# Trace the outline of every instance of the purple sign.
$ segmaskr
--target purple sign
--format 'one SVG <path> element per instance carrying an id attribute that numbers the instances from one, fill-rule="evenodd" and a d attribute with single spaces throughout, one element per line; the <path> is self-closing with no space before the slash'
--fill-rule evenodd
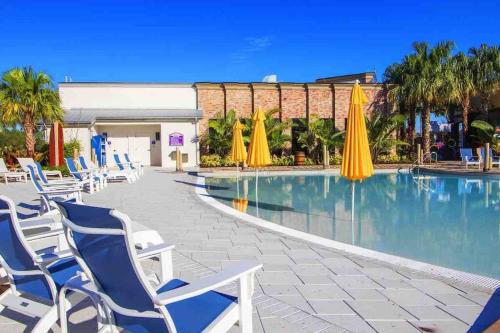
<path id="1" fill-rule="evenodd" d="M 169 134 L 169 146 L 183 146 L 184 138 L 182 134 L 177 132 Z"/>

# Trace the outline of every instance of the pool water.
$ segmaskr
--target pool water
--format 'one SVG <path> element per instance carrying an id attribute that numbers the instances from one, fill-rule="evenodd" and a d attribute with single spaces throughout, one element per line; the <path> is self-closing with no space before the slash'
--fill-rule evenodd
<path id="1" fill-rule="evenodd" d="M 496 178 L 468 178 L 460 176 L 438 176 L 428 175 L 415 178 L 409 174 L 378 174 L 354 186 L 354 202 L 353 206 L 351 183 L 339 176 L 321 175 L 259 177 L 257 196 L 255 177 L 227 178 L 206 178 L 207 192 L 221 203 L 274 223 L 312 234 L 361 247 L 446 267 L 500 279 L 500 180 Z"/>

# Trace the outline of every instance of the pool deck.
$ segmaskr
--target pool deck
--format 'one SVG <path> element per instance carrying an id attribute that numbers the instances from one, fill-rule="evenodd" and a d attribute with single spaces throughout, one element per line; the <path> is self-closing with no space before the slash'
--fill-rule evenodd
<path id="1" fill-rule="evenodd" d="M 209 275 L 240 259 L 255 259 L 264 264 L 263 269 L 257 273 L 254 300 L 254 332 L 418 332 L 433 329 L 443 332 L 465 332 L 482 310 L 493 291 L 435 277 L 431 275 L 313 244 L 256 226 L 217 210 L 200 199 L 195 189 L 200 186 L 196 176 L 171 172 L 159 169 L 148 169 L 142 179 L 135 184 L 111 184 L 104 190 L 84 198 L 86 203 L 115 208 L 129 215 L 133 220 L 158 231 L 165 241 L 176 245 L 174 257 L 174 275 L 188 281 Z M 17 202 L 33 203 L 37 198 L 31 184 L 0 184 L 0 192 L 11 197 Z M 86 332 L 96 330 L 92 310 L 82 305 L 70 317 L 72 332 Z M 32 322 L 26 318 L 4 311 L 0 315 L 0 331 L 23 332 Z"/>

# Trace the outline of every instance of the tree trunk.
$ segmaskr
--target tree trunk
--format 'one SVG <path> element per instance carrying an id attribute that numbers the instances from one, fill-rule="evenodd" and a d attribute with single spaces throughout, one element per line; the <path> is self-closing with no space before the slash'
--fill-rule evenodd
<path id="1" fill-rule="evenodd" d="M 467 138 L 468 138 L 469 126 L 469 120 L 468 120 L 470 105 L 470 96 L 465 96 L 463 102 L 462 100 L 463 116 L 463 130 L 464 146 L 466 146 Z"/>
<path id="2" fill-rule="evenodd" d="M 410 106 L 410 115 L 408 123 L 409 138 L 409 142 L 412 148 L 413 149 L 414 149 L 415 141 L 415 136 L 416 138 L 415 131 L 416 115 L 416 111 L 414 106 Z"/>
<path id="3" fill-rule="evenodd" d="M 25 145 L 27 156 L 33 158 L 35 153 L 35 124 L 33 119 L 29 117 L 25 117 L 23 125 L 25 133 Z"/>
<path id="4" fill-rule="evenodd" d="M 423 109 L 422 112 L 421 116 L 422 132 L 422 138 L 423 154 L 427 156 L 430 152 L 430 107 L 426 104 Z"/>

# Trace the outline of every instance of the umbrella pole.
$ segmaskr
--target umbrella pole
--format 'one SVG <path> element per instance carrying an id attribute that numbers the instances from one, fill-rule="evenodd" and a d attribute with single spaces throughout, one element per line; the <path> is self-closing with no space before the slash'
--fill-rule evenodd
<path id="1" fill-rule="evenodd" d="M 259 217 L 259 213 L 258 198 L 258 174 L 259 176 L 258 168 L 256 168 L 256 181 L 255 190 L 256 206 L 257 217 Z"/>
<path id="2" fill-rule="evenodd" d="M 238 169 L 239 171 L 239 165 L 238 167 L 239 162 L 236 162 L 236 176 L 237 180 L 236 178 L 237 184 L 237 197 L 239 200 L 239 173 Z"/>
<path id="3" fill-rule="evenodd" d="M 354 246 L 354 210 L 355 206 L 354 202 L 355 198 L 355 183 L 353 180 L 351 183 L 351 224 L 351 231 L 352 243 Z"/>

